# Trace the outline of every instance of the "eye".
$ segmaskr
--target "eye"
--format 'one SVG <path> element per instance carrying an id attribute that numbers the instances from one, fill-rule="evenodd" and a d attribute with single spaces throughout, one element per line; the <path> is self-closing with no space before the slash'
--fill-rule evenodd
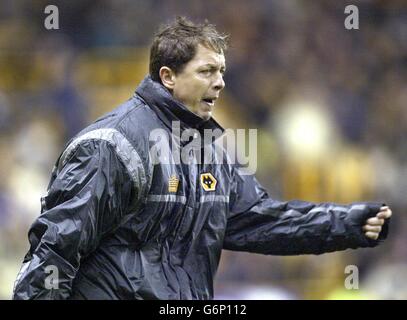
<path id="1" fill-rule="evenodd" d="M 203 69 L 205 70 L 201 70 L 200 73 L 204 75 L 210 75 L 211 71 L 210 69 Z"/>

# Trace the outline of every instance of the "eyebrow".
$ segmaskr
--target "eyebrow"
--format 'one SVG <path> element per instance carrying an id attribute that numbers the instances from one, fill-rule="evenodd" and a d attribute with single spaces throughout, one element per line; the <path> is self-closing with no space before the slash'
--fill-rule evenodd
<path id="1" fill-rule="evenodd" d="M 200 67 L 207 67 L 218 68 L 218 65 L 213 63 L 208 63 L 202 66 Z M 221 65 L 220 68 L 221 69 L 226 70 L 226 66 L 225 65 Z"/>

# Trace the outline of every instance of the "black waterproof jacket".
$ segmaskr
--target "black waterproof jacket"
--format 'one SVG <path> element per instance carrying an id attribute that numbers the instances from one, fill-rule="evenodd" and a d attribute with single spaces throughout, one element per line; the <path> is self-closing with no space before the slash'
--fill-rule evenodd
<path id="1" fill-rule="evenodd" d="M 205 164 L 197 160 L 201 150 L 215 148 L 213 140 L 207 140 L 203 148 L 194 142 L 205 129 L 223 130 L 214 120 L 204 121 L 174 99 L 164 86 L 146 77 L 132 98 L 85 129 L 68 142 L 53 171 L 47 194 L 42 200 L 42 212 L 29 230 L 30 247 L 16 281 L 13 295 L 13 299 L 212 299 L 214 279 L 222 249 L 277 255 L 317 254 L 350 248 L 374 247 L 387 235 L 387 223 L 378 242 L 367 239 L 361 230 L 364 222 L 379 211 L 381 203 L 357 203 L 345 206 L 328 203 L 316 204 L 300 201 L 283 202 L 272 199 L 252 175 L 245 175 L 241 169 L 227 161 L 213 161 Z M 180 134 L 185 134 L 184 139 L 171 138 L 172 121 L 179 121 Z M 175 161 L 175 151 L 182 153 L 187 160 Z M 212 160 L 219 160 L 220 154 L 214 151 Z"/>

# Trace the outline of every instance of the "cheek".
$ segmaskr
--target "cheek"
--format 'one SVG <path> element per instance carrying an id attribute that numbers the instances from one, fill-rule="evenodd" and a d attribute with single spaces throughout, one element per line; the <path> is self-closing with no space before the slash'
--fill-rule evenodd
<path id="1" fill-rule="evenodd" d="M 202 97 L 206 92 L 208 88 L 206 81 L 200 79 L 192 78 L 194 79 L 190 79 L 187 81 L 183 82 L 182 86 L 180 86 L 179 91 L 182 96 L 190 101 L 200 101 Z"/>
<path id="2" fill-rule="evenodd" d="M 210 81 L 206 79 L 197 79 L 192 83 L 191 81 L 191 84 L 193 87 L 194 92 L 198 95 L 202 96 L 203 95 L 207 92 L 210 87 Z"/>

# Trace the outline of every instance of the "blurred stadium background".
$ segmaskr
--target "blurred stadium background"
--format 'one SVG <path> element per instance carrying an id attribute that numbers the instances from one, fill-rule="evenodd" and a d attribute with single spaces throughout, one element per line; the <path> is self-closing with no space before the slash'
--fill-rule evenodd
<path id="1" fill-rule="evenodd" d="M 147 72 L 149 45 L 156 27 L 178 15 L 184 15 L 196 21 L 206 18 L 231 36 L 231 47 L 227 54 L 226 88 L 214 116 L 227 128 L 258 128 L 258 177 L 275 198 L 344 203 L 362 200 L 384 200 L 393 208 L 394 216 L 388 241 L 376 249 L 350 250 L 318 256 L 275 257 L 224 251 L 216 282 L 216 298 L 257 299 L 395 299 L 407 299 L 407 1 L 342 1 L 260 0 L 204 1 L 114 0 L 51 1 L 59 7 L 60 29 L 47 31 L 44 27 L 46 1 L 0 0 L 0 299 L 10 299 L 14 280 L 28 246 L 27 230 L 40 211 L 40 197 L 45 191 L 53 164 L 66 141 L 88 123 L 127 99 Z M 344 29 L 344 8 L 349 3 L 359 7 L 360 30 Z M 359 267 L 359 290 L 344 290 L 345 267 L 351 264 Z"/>

